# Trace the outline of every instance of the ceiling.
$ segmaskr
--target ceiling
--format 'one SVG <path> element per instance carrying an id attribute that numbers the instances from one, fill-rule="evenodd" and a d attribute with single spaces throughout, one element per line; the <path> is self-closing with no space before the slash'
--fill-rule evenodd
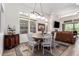
<path id="1" fill-rule="evenodd" d="M 71 13 L 75 13 L 75 12 L 77 13 L 79 11 L 79 4 L 76 4 L 76 3 L 41 3 L 41 7 L 40 7 L 40 3 L 37 3 L 35 4 L 35 3 L 25 3 L 22 5 L 27 6 L 27 8 L 33 10 L 34 8 L 35 7 L 35 11 L 39 12 L 40 13 L 49 16 L 49 15 L 54 14 L 58 15 L 58 16 L 63 16 Z M 42 12 L 41 12 L 41 9 L 42 9 Z M 35 6 L 36 6 L 36 7 Z"/>

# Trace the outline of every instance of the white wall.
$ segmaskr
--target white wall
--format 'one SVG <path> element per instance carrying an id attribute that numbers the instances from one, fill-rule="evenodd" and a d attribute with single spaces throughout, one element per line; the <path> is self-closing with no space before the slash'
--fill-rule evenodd
<path id="1" fill-rule="evenodd" d="M 58 15 L 54 14 L 51 14 L 49 21 L 48 30 L 50 32 L 55 31 L 55 29 L 59 30 L 57 31 L 62 31 L 62 26 L 63 22 Z M 54 25 L 54 21 L 56 21 L 60 22 L 60 28 L 55 28 L 53 27 Z"/>
<path id="2" fill-rule="evenodd" d="M 19 27 L 18 23 L 19 25 L 18 14 L 19 13 L 18 10 L 19 12 L 17 4 L 5 4 L 5 33 L 7 33 L 7 29 L 8 25 L 11 27 L 13 27 L 15 24 L 16 28 L 16 33 L 19 33 Z"/>
<path id="3" fill-rule="evenodd" d="M 4 37 L 3 38 L 4 32 L 3 34 L 4 30 L 4 11 L 3 6 L 4 5 L 0 4 L 0 57 L 2 55 L 3 51 L 3 39 Z"/>
<path id="4" fill-rule="evenodd" d="M 31 7 L 31 9 L 26 6 L 25 6 L 21 4 L 18 4 L 14 3 L 16 4 L 12 3 L 14 4 L 10 3 L 12 4 L 8 3 L 10 4 L 5 4 L 5 33 L 7 33 L 7 29 L 8 25 L 12 27 L 15 25 L 16 29 L 16 33 L 20 33 L 20 29 L 19 20 L 19 12 L 23 12 L 30 13 L 32 11 L 33 11 Z M 55 30 L 55 28 L 53 28 L 54 22 L 55 21 L 59 21 L 60 23 L 60 28 L 57 30 L 62 31 L 62 20 L 57 16 L 59 15 L 53 14 L 50 16 L 49 15 L 48 22 L 48 31 L 50 32 Z M 37 21 L 36 22 L 37 26 L 36 29 L 38 33 L 38 23 L 45 23 L 45 21 L 41 21 L 43 20 L 39 21 L 41 20 Z"/>
<path id="5" fill-rule="evenodd" d="M 7 4 L 6 2 L 5 7 L 5 34 L 7 34 L 7 30 L 8 24 L 11 28 L 12 27 L 15 25 L 16 29 L 16 33 L 19 34 L 20 33 L 20 29 L 19 16 L 19 12 L 23 12 L 28 13 L 32 12 L 33 10 L 28 8 L 28 7 L 21 4 L 12 3 L 14 4 L 11 3 Z M 37 26 L 36 29 L 38 33 L 38 28 L 37 30 L 38 26 L 38 23 L 46 23 L 43 21 L 36 21 Z M 25 40 L 21 40 L 21 42 L 27 41 Z"/>
<path id="6" fill-rule="evenodd" d="M 1 32 L 4 32 L 5 24 L 5 12 L 4 5 L 6 4 L 1 4 L 1 11 L 2 9 L 1 14 Z"/>
<path id="7" fill-rule="evenodd" d="M 3 35 L 5 34 L 1 33 L 0 34 L 0 57 L 3 53 L 3 46 L 4 48 L 3 43 Z"/>
<path id="8" fill-rule="evenodd" d="M 19 16 L 19 12 L 24 11 L 22 12 L 27 12 L 26 6 L 24 9 L 24 6 L 20 5 L 15 3 L 16 4 L 12 3 L 14 4 L 10 3 L 12 4 L 5 4 L 5 34 L 7 34 L 7 30 L 8 24 L 11 28 L 12 27 L 15 25 L 16 30 L 16 34 L 19 34 L 20 33 L 20 29 Z M 27 40 L 24 39 L 20 39 L 20 43 L 25 42 L 28 40 L 26 39 Z M 26 35 L 26 37 L 27 37 L 27 36 Z"/>
<path id="9" fill-rule="evenodd" d="M 6 23 L 5 28 L 5 33 L 7 33 L 7 28 L 9 24 L 11 27 L 15 25 L 16 27 L 16 33 L 20 33 L 19 26 L 19 12 L 24 12 L 29 13 L 34 10 L 29 10 L 31 9 L 27 8 L 27 6 L 24 6 L 20 4 L 15 4 L 17 3 L 13 4 L 15 3 L 11 4 L 5 4 L 5 20 L 6 18 L 5 23 L 6 21 L 5 25 Z M 37 23 L 46 23 L 43 21 L 37 21 Z"/>
<path id="10" fill-rule="evenodd" d="M 62 21 L 72 20 L 79 19 L 79 15 L 77 14 L 73 15 L 72 15 L 64 17 L 61 18 Z"/>

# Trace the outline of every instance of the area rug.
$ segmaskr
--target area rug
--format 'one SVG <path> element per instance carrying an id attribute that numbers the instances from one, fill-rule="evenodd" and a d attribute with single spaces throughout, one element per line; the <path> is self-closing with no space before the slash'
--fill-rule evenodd
<path id="1" fill-rule="evenodd" d="M 57 43 L 57 45 L 55 49 L 52 48 L 52 52 L 54 53 L 51 54 L 49 49 L 45 49 L 45 54 L 43 55 L 43 53 L 41 49 L 39 50 L 38 51 L 36 47 L 33 54 L 32 51 L 28 44 L 27 43 L 23 43 L 18 46 L 9 50 L 5 50 L 3 54 L 3 56 L 59 56 L 65 51 L 67 50 L 70 45 L 66 45 L 61 43 Z"/>
<path id="2" fill-rule="evenodd" d="M 44 55 L 43 55 L 43 51 L 41 50 L 36 50 L 33 55 L 35 56 L 59 56 L 68 49 L 69 45 L 61 44 L 63 43 L 59 43 L 57 44 L 55 50 L 53 47 L 52 50 L 52 54 L 51 54 L 49 49 L 46 48 L 45 51 Z"/>

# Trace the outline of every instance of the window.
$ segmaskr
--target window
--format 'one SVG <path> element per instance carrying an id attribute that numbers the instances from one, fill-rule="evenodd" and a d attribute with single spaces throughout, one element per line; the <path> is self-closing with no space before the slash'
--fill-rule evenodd
<path id="1" fill-rule="evenodd" d="M 64 24 L 64 31 L 77 31 L 79 35 L 79 23 L 77 22 L 73 22 L 75 23 L 68 23 Z"/>
<path id="2" fill-rule="evenodd" d="M 36 21 L 34 20 L 30 20 L 30 32 L 31 32 L 35 33 L 36 31 Z"/>
<path id="3" fill-rule="evenodd" d="M 24 20 L 20 20 L 20 32 L 21 34 L 28 33 L 28 21 Z"/>
<path id="4" fill-rule="evenodd" d="M 27 13 L 21 12 L 19 12 L 20 17 L 19 15 L 20 25 L 20 34 L 28 33 L 28 28 L 29 24 L 28 26 L 29 21 L 29 17 Z"/>
<path id="5" fill-rule="evenodd" d="M 35 33 L 36 31 L 36 20 L 29 18 L 29 14 L 22 12 L 18 13 L 20 14 L 19 21 L 20 19 L 20 33 L 22 34 L 26 33 L 31 32 Z"/>
<path id="6" fill-rule="evenodd" d="M 75 23 L 74 25 L 75 29 L 73 29 L 79 33 L 79 23 Z"/>
<path id="7" fill-rule="evenodd" d="M 63 30 L 68 31 L 73 31 L 73 24 L 65 24 L 65 29 Z"/>

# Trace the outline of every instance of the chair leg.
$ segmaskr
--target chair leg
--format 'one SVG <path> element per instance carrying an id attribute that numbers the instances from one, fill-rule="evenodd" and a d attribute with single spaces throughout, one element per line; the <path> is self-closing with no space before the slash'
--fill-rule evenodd
<path id="1" fill-rule="evenodd" d="M 50 52 L 52 55 L 52 48 L 50 46 Z"/>
<path id="2" fill-rule="evenodd" d="M 56 49 L 56 43 L 54 43 L 54 49 Z"/>
<path id="3" fill-rule="evenodd" d="M 50 46 L 50 52 L 52 55 L 52 46 Z"/>
<path id="4" fill-rule="evenodd" d="M 38 51 L 39 49 L 39 43 L 38 45 Z"/>
<path id="5" fill-rule="evenodd" d="M 54 41 L 54 46 L 53 47 L 54 51 L 57 50 L 56 47 L 56 43 Z M 55 56 L 55 53 L 52 54 Z"/>
<path id="6" fill-rule="evenodd" d="M 39 44 L 40 46 L 39 42 L 41 41 L 38 41 L 38 51 L 39 49 Z"/>
<path id="7" fill-rule="evenodd" d="M 41 48 L 42 50 L 42 45 Z"/>
<path id="8" fill-rule="evenodd" d="M 32 52 L 33 54 L 34 51 L 34 47 L 33 45 Z"/>
<path id="9" fill-rule="evenodd" d="M 44 46 L 43 48 L 43 56 L 44 54 Z"/>
<path id="10" fill-rule="evenodd" d="M 56 48 L 56 44 L 54 40 L 53 48 L 55 49 Z"/>

